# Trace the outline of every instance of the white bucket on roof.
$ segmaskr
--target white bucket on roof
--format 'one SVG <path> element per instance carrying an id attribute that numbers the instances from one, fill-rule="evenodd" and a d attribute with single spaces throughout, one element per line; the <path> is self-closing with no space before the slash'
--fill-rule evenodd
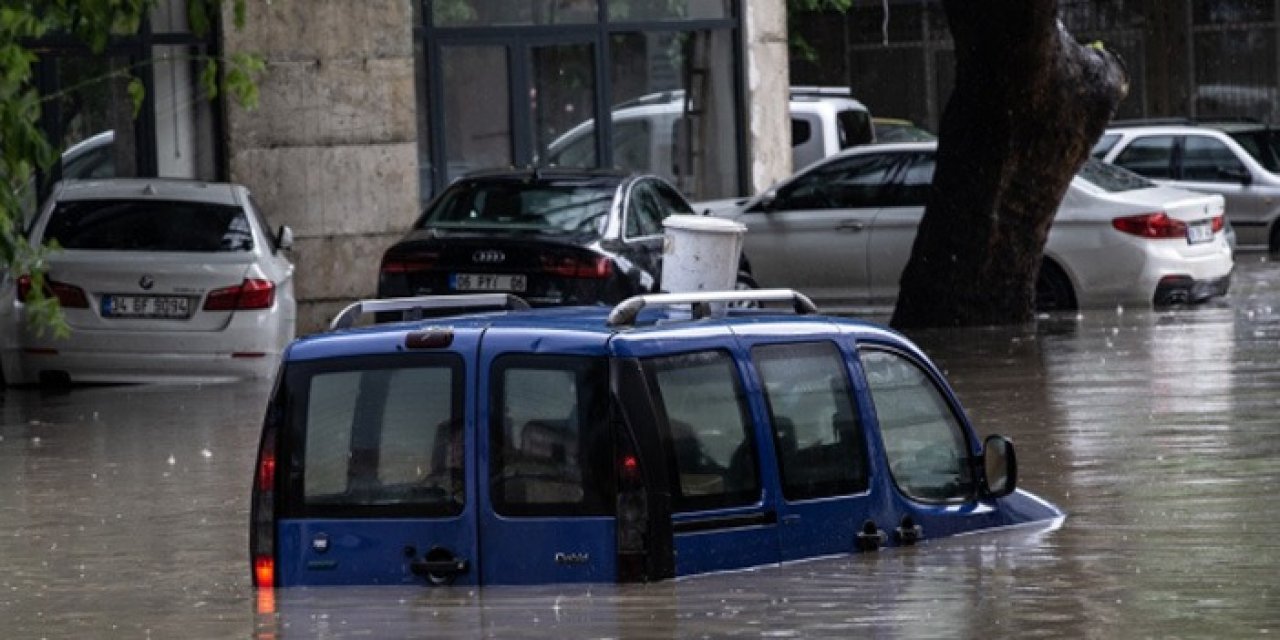
<path id="1" fill-rule="evenodd" d="M 738 222 L 716 217 L 693 215 L 672 215 L 664 219 L 664 242 L 661 275 L 661 290 L 672 293 L 733 290 L 735 286 L 746 227 Z"/>

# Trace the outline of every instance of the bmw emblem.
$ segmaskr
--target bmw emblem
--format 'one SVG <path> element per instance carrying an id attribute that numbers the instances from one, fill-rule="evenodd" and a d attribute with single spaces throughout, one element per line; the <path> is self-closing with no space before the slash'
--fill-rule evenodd
<path id="1" fill-rule="evenodd" d="M 153 277 L 149 275 L 142 275 L 138 282 L 139 286 L 144 290 L 150 290 L 154 286 L 155 282 Z"/>

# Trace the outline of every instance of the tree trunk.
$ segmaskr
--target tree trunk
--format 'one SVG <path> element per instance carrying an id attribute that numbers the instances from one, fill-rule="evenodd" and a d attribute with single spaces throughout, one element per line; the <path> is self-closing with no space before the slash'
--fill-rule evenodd
<path id="1" fill-rule="evenodd" d="M 1078 44 L 1057 21 L 1058 0 L 943 0 L 956 50 L 956 83 L 940 123 L 936 170 L 926 210 L 900 283 L 900 293 L 891 324 L 899 328 L 1020 323 L 1033 318 L 1034 286 L 1050 224 L 1071 181 L 1127 91 L 1128 77 L 1119 59 L 1107 51 Z"/>

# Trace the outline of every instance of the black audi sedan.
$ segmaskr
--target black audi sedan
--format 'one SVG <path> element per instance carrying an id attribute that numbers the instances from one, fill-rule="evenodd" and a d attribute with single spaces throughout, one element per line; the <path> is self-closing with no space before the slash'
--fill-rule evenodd
<path id="1" fill-rule="evenodd" d="M 385 252 L 380 267 L 378 294 L 379 298 L 483 292 L 513 293 L 535 306 L 616 303 L 630 296 L 656 290 L 664 241 L 662 220 L 672 214 L 693 214 L 691 206 L 673 186 L 658 177 L 592 169 L 495 169 L 493 170 L 471 173 L 457 180 L 431 201 L 408 234 Z"/>

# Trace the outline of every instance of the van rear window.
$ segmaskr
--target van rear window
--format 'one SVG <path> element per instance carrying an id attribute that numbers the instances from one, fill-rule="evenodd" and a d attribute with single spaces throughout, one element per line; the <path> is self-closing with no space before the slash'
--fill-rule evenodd
<path id="1" fill-rule="evenodd" d="M 412 505 L 421 514 L 444 515 L 460 513 L 464 500 L 463 422 L 460 366 L 442 362 L 437 366 L 385 367 L 318 372 L 310 376 L 305 395 L 305 436 L 302 486 L 306 507 L 335 510 L 405 506 Z"/>
<path id="2" fill-rule="evenodd" d="M 491 496 L 497 512 L 507 515 L 606 515 L 613 512 L 613 459 L 608 416 L 607 363 L 602 358 L 519 354 L 498 358 L 491 374 L 493 385 L 490 428 Z"/>

